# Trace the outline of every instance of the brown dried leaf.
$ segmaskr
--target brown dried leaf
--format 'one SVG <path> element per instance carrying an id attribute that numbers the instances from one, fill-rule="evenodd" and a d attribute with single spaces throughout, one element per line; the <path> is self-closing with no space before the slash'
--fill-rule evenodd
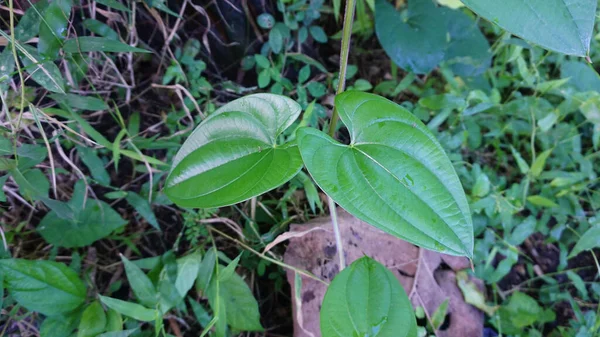
<path id="1" fill-rule="evenodd" d="M 442 325 L 443 330 L 437 332 L 437 337 L 477 336 L 482 334 L 483 324 L 483 313 L 465 302 L 461 292 L 456 283 L 455 272 L 470 266 L 468 259 L 445 255 L 422 249 L 385 233 L 363 222 L 339 208 L 338 219 L 346 260 L 348 264 L 365 255 L 372 257 L 383 264 L 394 273 L 407 292 L 414 306 L 422 306 L 429 318 L 444 300 L 449 299 L 450 324 Z M 284 262 L 297 268 L 306 270 L 326 281 L 330 282 L 339 271 L 336 245 L 329 217 L 314 220 L 304 225 L 292 225 L 291 233 L 303 233 L 302 237 L 294 235 L 289 238 L 290 242 L 284 257 Z M 301 304 L 302 329 L 295 321 L 294 337 L 321 336 L 319 326 L 319 314 L 326 287 L 322 282 L 302 277 Z M 295 276 L 293 271 L 288 271 L 287 279 L 295 290 Z M 298 317 L 297 306 L 293 304 L 294 317 Z M 324 231 L 311 231 L 312 228 L 331 229 Z"/>

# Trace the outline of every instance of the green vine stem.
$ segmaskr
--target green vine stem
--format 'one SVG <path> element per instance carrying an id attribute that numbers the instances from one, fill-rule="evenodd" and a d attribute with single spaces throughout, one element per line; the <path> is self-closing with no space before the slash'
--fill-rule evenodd
<path id="1" fill-rule="evenodd" d="M 345 9 L 345 13 L 343 26 L 342 41 L 340 56 L 340 65 L 338 83 L 336 95 L 342 93 L 345 89 L 348 59 L 350 47 L 350 42 L 355 10 L 355 0 L 347 0 Z M 329 136 L 334 137 L 338 118 L 338 114 L 337 109 L 334 108 L 329 127 Z"/>
<path id="2" fill-rule="evenodd" d="M 355 0 L 347 0 L 346 3 L 342 37 L 342 42 L 340 56 L 340 66 L 337 90 L 336 89 L 336 94 L 340 94 L 345 90 L 347 67 L 351 36 L 355 10 Z M 344 269 L 346 265 L 342 239 L 337 220 L 336 206 L 334 200 L 328 195 L 328 202 L 336 243 L 337 252 L 339 257 L 340 271 Z M 332 137 L 334 137 L 338 116 L 338 111 L 334 108 L 330 122 L 328 134 Z"/>

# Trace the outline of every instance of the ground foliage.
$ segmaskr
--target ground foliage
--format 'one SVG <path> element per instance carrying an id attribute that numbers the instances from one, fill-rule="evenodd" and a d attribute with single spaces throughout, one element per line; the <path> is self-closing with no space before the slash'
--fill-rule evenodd
<path id="1" fill-rule="evenodd" d="M 218 209 L 186 209 L 175 206 L 165 195 L 165 182 L 176 153 L 195 126 L 227 103 L 246 94 L 264 92 L 286 95 L 298 103 L 303 113 L 276 136 L 288 140 L 300 126 L 326 128 L 338 80 L 342 1 L 303 0 L 241 1 L 8 0 L 0 2 L 0 98 L 0 150 L 1 296 L 0 336 L 154 336 L 238 335 L 240 331 L 255 331 L 256 335 L 291 335 L 294 292 L 289 290 L 282 261 L 284 243 L 264 254 L 260 252 L 290 225 L 328 213 L 324 196 L 304 169 L 288 183 L 251 200 Z M 408 1 L 358 0 L 346 89 L 377 93 L 402 105 L 432 131 L 450 158 L 467 195 L 475 230 L 472 274 L 485 282 L 485 292 L 458 281 L 466 300 L 486 312 L 485 331 L 488 336 L 596 336 L 600 329 L 600 268 L 595 253 L 600 242 L 599 192 L 600 142 L 600 78 L 594 67 L 600 60 L 598 37 L 592 34 L 588 59 L 551 52 L 514 36 L 475 15 L 456 1 Z M 445 309 L 440 307 L 437 317 L 424 317 L 422 309 L 416 308 L 419 336 L 433 333 L 429 319 L 440 320 Z M 573 48 L 573 55 L 586 56 L 580 40 L 561 46 L 548 41 L 547 49 Z M 339 122 L 338 139 L 349 143 L 353 134 Z"/>

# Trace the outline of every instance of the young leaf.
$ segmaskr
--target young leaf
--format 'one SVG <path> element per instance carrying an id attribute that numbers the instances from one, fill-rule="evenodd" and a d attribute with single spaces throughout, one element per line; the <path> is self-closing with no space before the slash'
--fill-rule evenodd
<path id="1" fill-rule="evenodd" d="M 513 156 L 517 162 L 519 169 L 522 174 L 526 174 L 529 172 L 530 168 L 526 161 L 523 158 L 519 152 L 512 146 L 510 148 Z"/>
<path id="2" fill-rule="evenodd" d="M 200 124 L 186 141 L 176 155 L 169 175 L 165 184 L 165 194 L 179 206 L 205 208 L 219 207 L 237 203 L 266 192 L 290 180 L 302 168 L 302 162 L 297 146 L 293 143 L 277 144 L 278 136 L 296 120 L 301 110 L 300 106 L 294 101 L 286 97 L 270 94 L 255 94 L 238 99 L 220 108 Z"/>
<path id="3" fill-rule="evenodd" d="M 219 280 L 223 281 L 229 278 L 230 277 L 234 274 L 237 267 L 241 258 L 241 254 L 240 254 L 224 268 L 219 272 Z"/>
<path id="4" fill-rule="evenodd" d="M 586 250 L 590 250 L 597 247 L 600 247 L 600 224 L 592 227 L 585 232 L 580 238 L 569 255 L 569 258 L 571 258 Z"/>
<path id="5" fill-rule="evenodd" d="M 402 286 L 393 274 L 378 262 L 368 257 L 364 257 L 355 261 L 336 276 L 328 288 L 324 298 L 320 314 L 320 325 L 322 337 L 355 336 L 402 337 L 416 337 L 416 323 L 412 306 Z"/>
<path id="6" fill-rule="evenodd" d="M 461 0 L 465 5 L 482 17 L 498 25 L 513 34 L 535 43 L 547 49 L 570 55 L 585 56 L 589 53 L 590 42 L 595 20 L 597 1 L 534 0 L 508 0 L 504 1 L 490 0 Z"/>
<path id="7" fill-rule="evenodd" d="M 474 282 L 469 279 L 467 272 L 463 270 L 464 271 L 459 271 L 456 275 L 457 284 L 461 290 L 464 298 L 465 302 L 474 306 L 486 313 L 489 316 L 493 316 L 498 307 L 493 307 L 488 305 L 486 301 L 485 296 L 480 288 Z"/>
<path id="8" fill-rule="evenodd" d="M 527 197 L 527 201 L 531 203 L 536 206 L 553 208 L 554 207 L 560 206 L 553 201 L 545 197 L 538 195 L 532 195 Z"/>
<path id="9" fill-rule="evenodd" d="M 124 301 L 108 297 L 99 296 L 101 301 L 108 307 L 124 315 L 135 319 L 140 321 L 147 322 L 151 322 L 158 318 L 158 312 L 155 310 L 146 308 L 138 304 Z"/>
<path id="10" fill-rule="evenodd" d="M 429 72 L 443 60 L 446 46 L 446 19 L 443 14 L 432 1 L 408 1 L 408 15 L 407 20 L 386 0 L 376 0 L 375 21 L 376 34 L 383 48 L 394 63 L 406 71 L 424 75 Z"/>
<path id="11" fill-rule="evenodd" d="M 447 298 L 436 310 L 433 314 L 431 318 L 431 326 L 432 324 L 434 330 L 437 330 L 444 323 L 448 310 L 449 301 Z"/>
<path id="12" fill-rule="evenodd" d="M 108 38 L 87 36 L 83 36 L 77 38 L 66 40 L 63 46 L 63 51 L 70 53 L 76 53 L 95 52 L 99 51 L 106 52 L 128 52 L 151 53 L 151 51 L 130 46 L 119 41 Z"/>
<path id="13" fill-rule="evenodd" d="M 95 337 L 101 333 L 105 330 L 106 322 L 106 316 L 101 304 L 97 301 L 94 301 L 84 310 L 80 321 L 78 330 L 77 337 Z"/>
<path id="14" fill-rule="evenodd" d="M 62 263 L 41 260 L 3 259 L 0 263 L 0 270 L 4 275 L 4 283 L 7 290 L 18 303 L 29 310 L 41 313 L 47 316 L 58 315 L 71 311 L 83 304 L 86 298 L 86 288 L 75 272 Z"/>
<path id="15" fill-rule="evenodd" d="M 156 307 L 158 296 L 154 285 L 152 282 L 140 268 L 128 260 L 125 256 L 121 255 L 121 259 L 125 267 L 126 274 L 131 288 L 139 301 L 144 305 L 150 307 Z"/>
<path id="16" fill-rule="evenodd" d="M 376 95 L 359 92 L 345 92 L 335 98 L 335 105 L 351 136 L 351 145 L 342 145 L 317 129 L 301 128 L 297 131 L 297 140 L 305 165 L 316 183 L 343 208 L 360 219 L 388 233 L 428 249 L 454 255 L 473 256 L 473 226 L 466 196 L 451 162 L 433 135 L 421 121 L 399 105 Z"/>
<path id="17" fill-rule="evenodd" d="M 540 154 L 532 164 L 531 169 L 531 173 L 533 177 L 539 177 L 543 170 L 547 159 L 552 152 L 552 149 L 544 151 Z"/>

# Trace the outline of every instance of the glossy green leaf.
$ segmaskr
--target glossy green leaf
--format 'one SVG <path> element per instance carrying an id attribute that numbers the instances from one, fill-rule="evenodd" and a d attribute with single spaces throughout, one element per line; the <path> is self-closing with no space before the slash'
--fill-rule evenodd
<path id="1" fill-rule="evenodd" d="M 151 53 L 150 51 L 143 49 L 134 47 L 113 39 L 101 37 L 83 36 L 77 38 L 66 40 L 63 46 L 63 50 L 68 53 L 91 52 L 128 52 Z"/>
<path id="2" fill-rule="evenodd" d="M 580 238 L 569 255 L 569 258 L 571 258 L 586 250 L 590 250 L 594 248 L 600 247 L 600 221 L 598 224 L 592 227 L 585 232 Z"/>
<path id="3" fill-rule="evenodd" d="M 125 316 L 127 316 L 143 322 L 151 322 L 158 318 L 158 314 L 157 310 L 145 308 L 144 306 L 134 303 L 128 302 L 113 298 L 103 296 L 99 296 L 101 301 L 108 307 L 116 311 Z"/>
<path id="4" fill-rule="evenodd" d="M 83 304 L 86 298 L 86 288 L 75 272 L 64 264 L 51 261 L 14 259 L 0 260 L 0 269 L 4 275 L 4 286 L 18 303 L 29 310 L 41 313 L 47 316 L 58 315 L 71 311 Z"/>
<path id="5" fill-rule="evenodd" d="M 74 212 L 72 218 L 66 218 L 62 217 L 55 211 L 48 212 L 41 221 L 38 227 L 38 231 L 46 241 L 56 246 L 69 248 L 86 246 L 109 235 L 110 233 L 126 224 L 119 214 L 106 203 L 102 201 L 93 199 L 88 199 L 84 206 L 74 198 L 67 204 Z M 75 188 L 82 195 L 85 187 L 83 181 L 78 181 Z"/>
<path id="6" fill-rule="evenodd" d="M 309 128 L 300 128 L 297 133 L 297 139 L 305 165 L 317 184 L 342 207 L 358 218 L 384 231 L 425 248 L 453 255 L 473 256 L 473 227 L 466 196 L 451 162 L 433 135 L 419 119 L 395 103 L 376 95 L 359 92 L 346 92 L 335 97 L 335 105 L 351 137 L 350 145 L 341 144 L 320 131 Z"/>
<path id="7" fill-rule="evenodd" d="M 403 16 L 386 0 L 376 0 L 375 27 L 377 36 L 383 48 L 394 63 L 406 71 L 421 74 L 426 74 L 434 68 L 443 60 L 446 47 L 446 20 L 442 11 L 438 10 L 432 1 L 408 1 L 407 15 Z"/>
<path id="8" fill-rule="evenodd" d="M 337 275 L 329 286 L 324 298 L 320 314 L 320 325 L 322 337 L 368 336 L 373 337 L 417 337 L 415 317 L 412 306 L 402 286 L 393 274 L 378 262 L 368 257 L 364 257 L 357 260 Z"/>
<path id="9" fill-rule="evenodd" d="M 41 55 L 51 60 L 56 59 L 65 36 L 67 32 L 67 23 L 68 25 L 71 9 L 71 0 L 56 0 L 51 2 L 44 12 L 43 15 L 43 19 L 39 27 L 39 33 L 38 50 Z"/>
<path id="10" fill-rule="evenodd" d="M 59 93 L 65 93 L 65 84 L 59 68 L 51 61 L 44 61 L 34 48 L 28 45 L 22 45 L 23 49 L 20 54 L 20 58 L 26 70 L 34 81 L 49 91 Z"/>
<path id="11" fill-rule="evenodd" d="M 270 94 L 256 94 L 241 98 L 227 104 L 216 111 L 199 125 L 183 145 L 175 157 L 170 173 L 165 184 L 165 194 L 178 205 L 185 207 L 211 208 L 234 204 L 266 192 L 290 180 L 302 168 L 302 161 L 296 143 L 277 144 L 278 138 L 297 118 L 301 110 L 300 106 L 294 101 L 286 97 Z"/>
<path id="12" fill-rule="evenodd" d="M 131 288 L 137 299 L 144 305 L 150 307 L 156 307 L 158 296 L 154 285 L 145 273 L 136 265 L 127 259 L 125 256 L 121 255 L 121 259 L 124 265 L 128 281 Z"/>
<path id="13" fill-rule="evenodd" d="M 592 0 L 576 1 L 554 0 L 507 0 L 503 1 L 491 0 L 462 0 L 463 3 L 480 16 L 498 25 L 513 34 L 535 43 L 547 49 L 570 55 L 585 56 L 589 53 L 590 44 L 596 13 L 597 1 Z"/>
<path id="14" fill-rule="evenodd" d="M 237 273 L 233 273 L 225 278 L 220 278 L 213 277 L 207 291 L 207 295 L 211 306 L 214 310 L 216 305 L 220 305 L 225 307 L 225 313 L 226 321 L 233 329 L 241 331 L 262 331 L 263 327 L 260 323 L 260 314 L 258 308 L 258 304 L 246 282 Z M 217 294 L 217 287 L 219 291 Z"/>
<path id="15" fill-rule="evenodd" d="M 78 329 L 77 337 L 95 337 L 101 333 L 105 330 L 106 322 L 106 315 L 102 306 L 99 301 L 94 301 L 83 311 L 80 323 Z"/>

